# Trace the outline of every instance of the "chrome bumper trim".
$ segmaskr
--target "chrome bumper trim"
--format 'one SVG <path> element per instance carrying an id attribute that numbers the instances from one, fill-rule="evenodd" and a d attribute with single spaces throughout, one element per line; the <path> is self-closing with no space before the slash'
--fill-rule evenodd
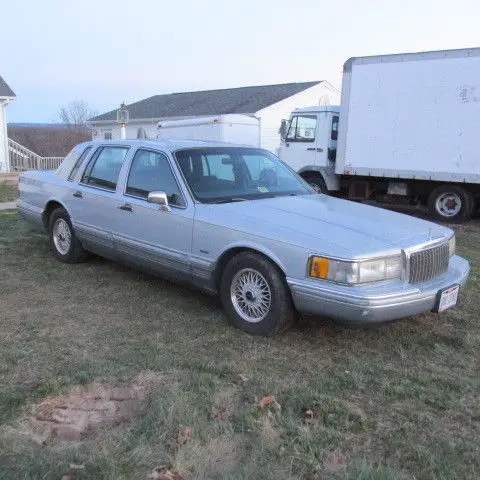
<path id="1" fill-rule="evenodd" d="M 429 281 L 413 285 L 403 281 L 394 281 L 355 287 L 337 285 L 321 281 L 308 279 L 302 280 L 287 278 L 296 308 L 301 312 L 330 317 L 340 321 L 361 324 L 375 323 L 398 319 L 432 310 L 435 306 L 438 291 L 454 284 L 464 285 L 470 270 L 469 262 L 457 255 L 451 258 L 447 272 Z"/>

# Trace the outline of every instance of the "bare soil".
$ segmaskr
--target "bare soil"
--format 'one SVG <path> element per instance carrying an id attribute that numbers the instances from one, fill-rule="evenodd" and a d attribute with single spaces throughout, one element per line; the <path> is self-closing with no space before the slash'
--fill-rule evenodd
<path id="1" fill-rule="evenodd" d="M 139 375 L 132 384 L 126 385 L 114 386 L 99 382 L 95 382 L 85 386 L 74 386 L 67 395 L 49 397 L 32 407 L 32 414 L 22 423 L 21 432 L 35 442 L 42 445 L 54 441 L 81 441 L 101 430 L 130 422 L 145 410 L 153 387 L 159 382 L 159 377 Z"/>

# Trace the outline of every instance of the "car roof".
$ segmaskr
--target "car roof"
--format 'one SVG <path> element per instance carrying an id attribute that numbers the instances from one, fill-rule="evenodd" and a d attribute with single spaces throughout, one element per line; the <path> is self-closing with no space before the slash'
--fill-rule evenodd
<path id="1" fill-rule="evenodd" d="M 194 140 L 186 140 L 176 139 L 172 140 L 158 139 L 129 139 L 125 140 L 96 140 L 88 142 L 84 142 L 85 144 L 94 146 L 99 145 L 115 145 L 119 146 L 123 145 L 128 146 L 142 146 L 150 148 L 159 148 L 166 149 L 170 151 L 175 151 L 181 149 L 211 147 L 226 147 L 257 148 L 245 145 L 221 142 Z"/>

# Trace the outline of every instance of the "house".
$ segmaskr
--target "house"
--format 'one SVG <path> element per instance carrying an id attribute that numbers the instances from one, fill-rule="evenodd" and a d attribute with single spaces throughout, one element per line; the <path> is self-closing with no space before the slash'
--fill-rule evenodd
<path id="1" fill-rule="evenodd" d="M 16 98 L 15 94 L 0 75 L 0 172 L 6 172 L 10 171 L 9 164 L 8 139 L 7 134 L 6 107 L 8 103 Z"/>
<path id="2" fill-rule="evenodd" d="M 138 130 L 141 126 L 145 130 L 148 137 L 155 138 L 157 123 L 162 120 L 172 120 L 224 114 L 244 114 L 257 117 L 260 121 L 260 130 L 261 146 L 275 153 L 280 145 L 279 129 L 282 119 L 287 119 L 291 111 L 296 108 L 314 105 L 338 105 L 340 100 L 340 92 L 326 81 L 314 81 L 310 82 L 257 86 L 156 95 L 128 105 L 129 121 L 126 127 L 126 138 L 136 138 Z M 94 139 L 121 139 L 120 126 L 117 122 L 117 109 L 89 119 L 88 123 L 92 126 Z"/>

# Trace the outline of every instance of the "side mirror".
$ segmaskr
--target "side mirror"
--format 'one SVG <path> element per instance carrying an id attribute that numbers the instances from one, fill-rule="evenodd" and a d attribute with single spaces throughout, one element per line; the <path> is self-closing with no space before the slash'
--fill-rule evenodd
<path id="1" fill-rule="evenodd" d="M 281 120 L 281 125 L 279 131 L 280 135 L 282 140 L 285 140 L 287 132 L 287 121 L 284 119 Z"/>
<path id="2" fill-rule="evenodd" d="M 169 212 L 171 210 L 166 193 L 162 191 L 153 191 L 148 194 L 147 201 L 150 203 L 156 204 L 160 206 L 160 210 Z"/>

